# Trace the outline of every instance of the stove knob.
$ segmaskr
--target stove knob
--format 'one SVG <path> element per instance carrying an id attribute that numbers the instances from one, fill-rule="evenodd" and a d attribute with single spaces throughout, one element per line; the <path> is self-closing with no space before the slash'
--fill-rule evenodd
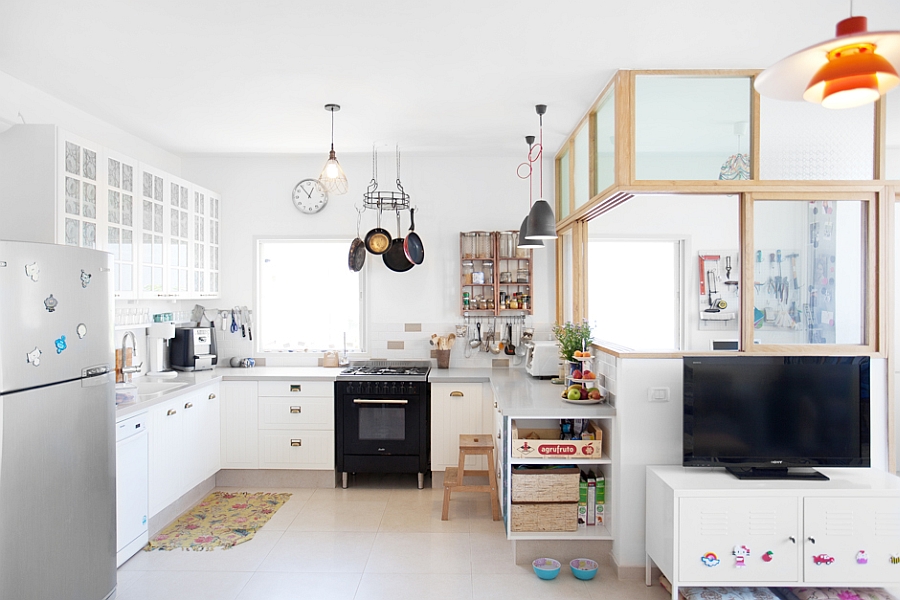
<path id="1" fill-rule="evenodd" d="M 412 394 L 417 394 L 418 392 L 418 384 L 416 383 L 410 383 L 409 386 L 409 393 Z"/>
<path id="2" fill-rule="evenodd" d="M 406 392 L 406 384 L 402 382 L 399 385 L 399 394 L 405 394 Z"/>
<path id="3" fill-rule="evenodd" d="M 397 384 L 392 384 L 391 387 L 391 392 L 389 392 L 393 395 L 397 395 Z"/>

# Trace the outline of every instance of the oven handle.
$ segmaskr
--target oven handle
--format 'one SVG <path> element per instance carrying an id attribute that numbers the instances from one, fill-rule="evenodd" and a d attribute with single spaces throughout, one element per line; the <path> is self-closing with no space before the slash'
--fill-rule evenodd
<path id="1" fill-rule="evenodd" d="M 383 399 L 379 400 L 367 399 L 355 399 L 352 401 L 356 404 L 393 404 L 404 405 L 408 404 L 408 400 L 397 400 Z"/>

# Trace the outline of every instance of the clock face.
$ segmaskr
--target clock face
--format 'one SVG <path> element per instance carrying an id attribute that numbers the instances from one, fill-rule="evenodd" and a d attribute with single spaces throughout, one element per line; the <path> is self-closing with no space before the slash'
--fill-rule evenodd
<path id="1" fill-rule="evenodd" d="M 325 190 L 317 179 L 303 179 L 293 188 L 292 199 L 295 207 L 303 213 L 308 214 L 312 214 L 321 210 L 326 205 L 328 198 Z"/>

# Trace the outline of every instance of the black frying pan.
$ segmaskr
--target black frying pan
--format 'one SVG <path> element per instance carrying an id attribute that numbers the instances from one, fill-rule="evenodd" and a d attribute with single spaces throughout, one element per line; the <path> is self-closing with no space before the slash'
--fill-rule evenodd
<path id="1" fill-rule="evenodd" d="M 397 216 L 398 237 L 393 239 L 390 243 L 390 247 L 382 256 L 385 265 L 391 270 L 397 272 L 404 272 L 409 270 L 415 265 L 408 260 L 404 250 L 404 238 L 401 237 L 400 226 L 400 218 L 398 209 Z"/>
<path id="2" fill-rule="evenodd" d="M 351 271 L 358 272 L 363 268 L 366 256 L 366 248 L 364 242 L 358 237 L 351 242 L 351 246 L 348 258 L 348 266 Z"/>
<path id="3" fill-rule="evenodd" d="M 404 253 L 409 262 L 416 265 L 422 264 L 424 257 L 424 249 L 422 241 L 418 235 L 414 230 L 414 209 L 410 207 L 410 213 L 411 223 L 409 232 L 403 242 L 403 247 Z"/>
<path id="4" fill-rule="evenodd" d="M 368 251 L 374 254 L 379 255 L 386 253 L 391 248 L 391 238 L 389 232 L 385 229 L 381 228 L 380 219 L 381 221 L 381 210 L 379 209 L 378 214 L 377 227 L 368 232 L 365 239 L 365 246 Z"/>

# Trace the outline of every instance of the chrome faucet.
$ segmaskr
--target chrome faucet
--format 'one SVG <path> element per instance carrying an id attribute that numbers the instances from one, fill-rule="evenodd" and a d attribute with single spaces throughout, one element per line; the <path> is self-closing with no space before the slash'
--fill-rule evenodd
<path id="1" fill-rule="evenodd" d="M 127 355 L 126 351 L 128 338 L 130 337 L 133 352 L 132 357 L 133 359 L 137 357 L 136 341 L 133 332 L 129 330 L 124 334 L 122 342 L 121 359 L 121 371 L 123 374 L 123 379 L 125 383 L 130 383 L 132 379 L 132 374 L 141 371 L 142 363 L 133 364 L 130 366 L 126 366 Z"/>

